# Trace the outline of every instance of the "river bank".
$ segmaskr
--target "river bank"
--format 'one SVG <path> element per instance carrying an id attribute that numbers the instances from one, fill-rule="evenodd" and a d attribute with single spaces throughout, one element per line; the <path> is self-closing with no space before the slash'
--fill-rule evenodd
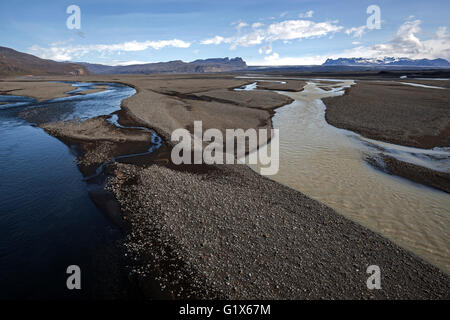
<path id="1" fill-rule="evenodd" d="M 94 186 L 86 184 L 76 162 L 76 151 L 48 134 L 36 125 L 41 121 L 60 121 L 64 119 L 86 119 L 102 113 L 108 114 L 118 108 L 122 99 L 135 92 L 130 88 L 111 84 L 107 94 L 100 93 L 83 96 L 70 95 L 40 102 L 35 99 L 8 95 L 0 97 L 5 102 L 0 109 L 0 174 L 2 182 L 0 186 L 0 299 L 8 300 L 85 299 L 124 299 L 140 297 L 130 281 L 124 267 L 126 260 L 120 245 L 124 234 L 89 198 Z M 66 268 L 74 263 L 82 269 L 82 290 L 68 290 L 66 286 Z M 70 90 L 77 88 L 70 84 Z M 41 84 L 35 85 L 37 91 Z"/>
<path id="2" fill-rule="evenodd" d="M 403 177 L 412 181 L 438 189 L 448 193 L 450 193 L 450 173 L 437 171 L 410 163 L 398 160 L 392 157 L 384 155 L 382 158 L 382 163 L 373 159 L 368 159 L 368 162 L 375 167 L 388 173 Z"/>
<path id="3" fill-rule="evenodd" d="M 355 85 L 347 89 L 345 95 L 338 97 L 326 98 L 323 102 L 327 105 L 326 118 L 329 123 L 337 127 L 357 132 L 369 138 L 388 142 L 400 145 L 428 149 L 436 147 L 445 147 L 450 146 L 450 108 L 450 91 L 446 89 L 433 89 L 418 87 L 413 87 L 392 81 L 376 82 L 357 81 Z"/>
<path id="4" fill-rule="evenodd" d="M 38 101 L 42 101 L 70 96 L 74 88 L 71 83 L 64 82 L 46 81 L 45 80 L 38 82 L 29 80 L 13 81 L 2 80 L 0 83 L 0 95 L 6 95 L 25 96 L 37 99 Z M 88 94 L 100 92 L 105 90 L 109 87 L 103 85 L 99 85 L 79 92 L 79 94 Z"/>
<path id="5" fill-rule="evenodd" d="M 414 81 L 408 80 L 408 82 L 381 81 L 375 82 L 359 81 L 353 86 L 347 89 L 345 94 L 339 97 L 325 98 L 326 109 L 326 120 L 334 126 L 357 132 L 366 137 L 400 145 L 426 149 L 450 146 L 450 108 L 450 92 L 448 88 L 448 81 L 438 80 L 422 80 Z M 450 182 L 449 173 L 438 171 L 415 164 L 397 160 L 391 157 L 382 157 L 377 161 L 369 161 L 377 167 L 385 171 L 446 192 L 450 191 Z M 429 88 L 421 87 L 421 85 L 430 86 Z"/>
<path id="6" fill-rule="evenodd" d="M 326 206 L 293 190 L 260 176 L 244 165 L 223 166 L 204 174 L 176 171 L 157 165 L 141 168 L 130 165 L 115 164 L 115 177 L 108 182 L 108 189 L 114 193 L 134 231 L 126 238 L 129 254 L 141 262 L 136 272 L 144 283 L 148 273 L 157 272 L 164 288 L 183 298 L 282 299 L 366 299 L 370 298 L 405 299 L 447 298 L 449 281 L 448 276 L 375 233 L 345 218 Z M 371 291 L 366 288 L 366 268 L 373 264 L 379 265 L 383 273 L 383 290 Z"/>
<path id="7" fill-rule="evenodd" d="M 125 218 L 132 226 L 125 242 L 133 267 L 131 272 L 144 292 L 148 290 L 149 275 L 157 272 L 159 284 L 174 298 L 255 298 L 296 299 L 319 298 L 356 299 L 379 298 L 393 299 L 404 298 L 448 298 L 449 278 L 444 273 L 377 234 L 345 218 L 328 207 L 298 192 L 258 175 L 246 166 L 238 165 L 213 166 L 198 170 L 176 170 L 172 167 L 148 162 L 139 165 L 116 163 L 110 167 L 113 173 L 108 182 L 108 188 L 119 202 Z M 244 128 L 267 126 L 268 111 L 214 100 L 212 108 L 204 101 L 180 97 L 216 89 L 224 85 L 232 88 L 248 84 L 248 81 L 229 79 L 196 79 L 191 83 L 184 77 L 156 85 L 154 79 L 122 80 L 130 82 L 139 93 L 124 101 L 122 106 L 128 117 L 127 121 L 154 129 L 163 137 L 168 137 L 174 128 L 186 126 L 194 120 L 202 120 L 208 124 L 206 128 L 216 125 L 220 128 Z M 383 290 L 369 291 L 366 286 L 366 268 L 374 263 L 382 269 Z M 64 129 L 66 136 L 71 132 Z"/>

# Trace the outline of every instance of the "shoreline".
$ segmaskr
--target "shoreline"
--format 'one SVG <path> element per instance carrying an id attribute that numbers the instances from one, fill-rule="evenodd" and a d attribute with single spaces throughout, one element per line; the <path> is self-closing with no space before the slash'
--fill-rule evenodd
<path id="1" fill-rule="evenodd" d="M 66 83 L 53 80 L 10 80 L 0 79 L 0 95 L 17 96 L 22 96 L 32 98 L 40 102 L 42 102 L 59 98 L 69 97 L 75 95 L 83 95 L 101 92 L 107 90 L 107 86 L 98 86 L 97 88 L 87 89 L 86 90 L 71 94 L 69 92 L 73 91 L 74 87 L 70 83 Z M 37 81 L 46 85 L 38 87 L 33 86 Z"/>
<path id="2" fill-rule="evenodd" d="M 67 92 L 69 92 L 73 89 L 72 85 L 67 83 L 55 82 L 51 80 L 38 80 L 42 86 L 39 87 L 35 86 L 36 81 L 16 80 L 0 80 L 0 95 L 23 96 L 27 97 L 32 98 L 40 102 L 52 99 L 70 96 Z"/>
<path id="3" fill-rule="evenodd" d="M 450 102 L 450 95 L 448 89 L 441 90 L 407 86 L 403 84 L 394 82 L 390 83 L 366 82 L 358 79 L 355 85 L 346 89 L 344 95 L 335 97 L 325 98 L 326 112 L 325 116 L 328 123 L 336 127 L 356 132 L 368 138 L 400 145 L 425 149 L 450 146 L 450 126 L 447 121 L 450 115 L 447 109 Z M 392 105 L 399 109 L 392 112 Z M 417 98 L 413 93 L 419 95 Z"/>
<path id="4" fill-rule="evenodd" d="M 223 166 L 207 173 L 199 174 L 172 170 L 156 165 L 145 168 L 115 164 L 116 177 L 109 178 L 108 187 L 116 196 L 135 233 L 129 241 L 134 250 L 130 252 L 140 260 L 159 263 L 180 259 L 187 265 L 181 277 L 191 279 L 188 283 L 198 283 L 197 274 L 206 274 L 207 280 L 219 295 L 185 289 L 186 298 L 198 297 L 211 298 L 251 299 L 356 298 L 426 298 L 422 293 L 422 289 L 437 293 L 442 284 L 443 299 L 448 291 L 448 276 L 390 241 L 340 215 L 330 208 L 291 189 L 261 176 L 245 166 Z M 383 265 L 383 270 L 396 266 L 387 272 L 384 292 L 371 292 L 364 288 L 364 276 L 366 265 L 372 259 Z M 176 289 L 180 270 L 170 277 L 164 269 L 164 285 Z M 343 290 L 335 290 L 331 287 L 317 288 L 317 284 L 331 282 L 328 276 L 333 269 L 339 275 L 332 281 Z M 206 189 L 211 190 L 207 199 L 199 196 L 203 193 L 185 188 L 192 185 L 193 178 L 195 189 L 204 189 L 200 181 L 207 184 Z M 160 240 L 166 247 L 152 246 L 155 251 L 146 251 L 145 243 Z M 168 200 L 159 193 L 148 194 L 150 181 L 152 187 L 171 195 Z M 286 271 L 298 269 L 300 274 L 309 276 L 302 280 Z M 407 281 L 403 282 L 402 277 L 419 280 L 412 285 Z M 242 207 L 231 209 L 236 206 L 233 199 L 242 200 Z M 165 255 L 165 251 L 176 252 L 176 257 Z M 291 250 L 303 253 L 299 256 L 292 256 Z M 252 256 L 256 265 L 246 264 Z M 354 260 L 340 259 L 346 256 L 353 256 Z M 284 206 L 272 205 L 282 200 Z M 285 206 L 297 208 L 285 211 Z M 236 196 L 224 196 L 228 192 Z M 349 279 L 339 278 L 345 274 Z M 399 292 L 396 285 L 403 288 Z M 308 293 L 302 292 L 307 287 Z"/>
<path id="5" fill-rule="evenodd" d="M 123 214 L 133 225 L 127 245 L 143 264 L 143 269 L 134 274 L 144 288 L 154 263 L 168 265 L 180 259 L 181 266 L 173 270 L 172 278 L 159 279 L 168 288 L 179 290 L 180 284 L 173 281 L 180 277 L 185 286 L 190 287 L 191 293 L 180 297 L 223 298 L 348 298 L 428 298 L 419 288 L 428 288 L 430 294 L 434 292 L 437 297 L 448 299 L 449 276 L 386 239 L 338 214 L 333 210 L 302 194 L 259 175 L 247 167 L 226 165 L 203 172 L 175 171 L 163 166 L 154 164 L 144 169 L 131 164 L 115 163 L 112 168 L 116 173 L 111 177 L 108 186 L 121 204 Z M 201 266 L 225 271 L 225 260 L 207 262 L 207 251 L 221 249 L 213 254 L 213 258 L 229 248 L 227 244 L 199 245 L 197 225 L 185 220 L 178 224 L 179 213 L 172 210 L 177 208 L 166 207 L 167 212 L 160 210 L 163 203 L 148 197 L 148 193 L 157 190 L 169 189 L 164 194 L 175 193 L 171 198 L 173 202 L 180 196 L 185 195 L 193 181 L 203 181 L 196 186 L 201 187 L 203 182 L 210 182 L 216 179 L 229 187 L 227 192 L 242 192 L 248 196 L 236 196 L 244 202 L 244 208 L 237 210 L 225 210 L 235 206 L 222 190 L 221 184 L 214 184 L 214 206 L 223 209 L 214 213 L 214 218 L 223 223 L 227 221 L 226 212 L 232 212 L 234 225 L 244 217 L 245 205 L 255 207 L 253 214 L 266 211 L 267 215 L 257 214 L 254 221 L 245 220 L 241 232 L 237 231 L 237 239 L 254 239 L 244 244 L 236 242 L 236 250 L 243 250 L 250 256 L 254 255 L 254 251 L 246 251 L 254 245 L 266 248 L 268 238 L 275 246 L 285 243 L 289 250 L 281 246 L 273 254 L 284 253 L 292 268 L 299 268 L 315 280 L 294 278 L 281 274 L 284 267 L 268 258 L 267 263 L 272 264 L 280 278 L 276 279 L 263 272 L 264 278 L 270 285 L 267 297 L 257 290 L 265 286 L 252 287 L 253 275 L 261 273 L 264 268 L 255 271 L 251 266 L 240 266 L 249 277 L 243 277 L 235 266 L 224 276 L 211 275 L 203 277 Z M 364 267 L 370 257 L 385 261 L 387 269 L 395 275 L 387 275 L 388 291 L 372 292 L 364 288 L 366 277 Z M 273 232 L 272 227 L 277 228 L 277 223 L 255 227 L 254 223 L 275 215 L 282 222 L 287 216 L 298 222 L 283 221 L 287 229 L 303 226 L 302 232 L 293 232 L 293 236 L 298 242 L 296 247 L 282 239 L 289 236 L 289 232 Z M 213 233 L 203 233 L 204 237 L 224 230 L 208 222 L 209 210 L 205 211 L 204 202 L 210 201 L 194 194 L 194 199 L 183 198 L 191 207 L 196 208 L 196 215 L 188 217 L 198 221 L 201 216 Z M 358 262 L 345 261 L 343 266 L 336 263 L 339 255 L 344 256 L 336 245 L 336 241 L 342 245 L 341 249 L 356 257 Z M 127 121 L 139 119 L 138 125 L 149 127 L 148 123 L 129 110 L 124 102 L 133 96 L 122 101 L 121 108 L 129 117 Z M 165 225 L 154 219 L 142 221 L 135 212 L 153 212 L 148 217 L 170 218 Z M 302 248 L 308 259 L 288 257 L 287 251 Z M 300 283 L 310 290 L 310 297 L 291 285 Z M 277 214 L 280 203 L 296 209 L 282 210 L 286 216 Z M 158 178 L 159 187 L 145 185 L 147 181 L 156 181 L 148 178 Z M 332 284 L 317 289 L 317 283 L 337 283 L 338 288 L 334 290 Z M 404 281 L 401 286 L 410 292 L 399 290 L 393 279 Z M 237 255 L 234 259 L 243 263 L 245 255 Z M 418 278 L 417 283 L 408 283 L 407 277 Z M 149 242 L 152 248 L 150 256 L 145 256 Z M 252 183 L 252 187 L 241 187 L 247 181 L 244 176 Z M 188 229 L 192 239 L 181 237 Z M 318 239 L 319 235 L 328 237 L 333 242 Z M 330 247 L 336 255 L 321 251 Z M 165 134 L 152 127 L 166 141 Z M 250 234 L 256 231 L 261 237 L 256 238 Z M 350 275 L 347 284 L 342 274 Z M 305 241 L 315 246 L 305 248 Z M 233 231 L 226 229 L 227 234 L 233 235 Z M 233 236 L 229 241 L 233 244 L 236 240 Z M 322 266 L 314 265 L 317 261 L 322 262 Z M 170 249 L 174 254 L 164 255 Z M 329 234 L 323 234 L 322 228 L 326 229 Z M 174 231 L 182 226 L 188 228 L 180 230 Z M 273 200 L 267 203 L 266 196 Z M 275 193 L 286 195 L 287 199 Z M 307 232 L 312 228 L 316 233 Z M 303 232 L 310 236 L 305 239 Z M 399 260 L 411 267 L 407 268 Z M 168 233 L 167 228 L 175 229 Z M 360 273 L 354 275 L 356 268 Z M 228 262 L 233 262 L 230 255 Z M 255 197 L 260 199 L 255 203 Z"/>
<path id="6" fill-rule="evenodd" d="M 445 172 L 441 172 L 417 165 L 402 161 L 396 159 L 387 155 L 383 155 L 380 160 L 383 162 L 383 165 L 371 157 L 366 161 L 375 168 L 387 173 L 407 179 L 413 182 L 417 183 L 442 191 L 450 194 L 450 174 Z"/>
<path id="7" fill-rule="evenodd" d="M 324 104 L 326 105 L 325 118 L 330 125 L 355 132 L 367 138 L 395 144 L 423 149 L 430 149 L 436 147 L 450 147 L 450 124 L 450 114 L 446 109 L 450 101 L 449 88 L 441 90 L 408 86 L 400 83 L 390 82 L 371 83 L 358 80 L 354 86 L 346 89 L 343 96 L 324 98 Z M 450 187 L 449 174 L 395 159 L 384 155 L 379 161 L 369 160 L 369 164 L 387 173 L 402 177 L 411 181 L 449 193 Z M 411 83 L 424 83 L 429 84 L 430 81 L 414 81 L 407 79 Z M 401 111 L 391 112 L 392 106 L 396 106 Z M 419 92 L 417 98 L 413 93 Z"/>

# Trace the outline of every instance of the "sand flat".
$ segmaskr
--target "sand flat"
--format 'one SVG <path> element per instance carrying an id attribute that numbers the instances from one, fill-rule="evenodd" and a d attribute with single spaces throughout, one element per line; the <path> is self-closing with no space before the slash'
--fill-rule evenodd
<path id="1" fill-rule="evenodd" d="M 115 163 L 108 187 L 120 204 L 124 215 L 131 225 L 131 232 L 125 241 L 129 256 L 139 265 L 139 272 L 134 274 L 144 289 L 148 283 L 149 275 L 155 272 L 161 284 L 184 298 L 201 297 L 206 298 L 305 299 L 334 298 L 344 299 L 399 298 L 439 298 L 448 299 L 449 279 L 446 274 L 388 240 L 340 215 L 333 210 L 301 193 L 258 175 L 247 166 L 237 165 L 224 165 L 203 173 L 193 172 L 204 166 L 196 166 L 193 171 L 154 164 L 143 166 Z M 271 126 L 271 115 L 269 111 L 227 103 L 189 98 L 193 93 L 218 90 L 217 85 L 223 81 L 208 77 L 192 76 L 192 81 L 185 75 L 174 80 L 165 77 L 163 81 L 147 76 L 122 76 L 78 78 L 87 81 L 115 81 L 131 85 L 137 89 L 137 94 L 123 101 L 122 106 L 132 120 L 154 129 L 166 139 L 178 127 L 191 129 L 194 120 L 202 120 L 205 128 L 252 128 Z M 366 266 L 376 263 L 383 269 L 383 290 L 369 291 L 366 286 Z M 90 132 L 76 129 L 75 133 L 87 138 Z M 225 89 L 234 84 L 234 80 L 224 79 Z M 158 270 L 154 270 L 154 265 L 164 266 Z M 103 133 L 100 129 L 97 138 L 101 139 Z M 91 128 L 96 134 L 97 123 Z M 159 88 L 154 85 L 159 80 Z"/>
<path id="2" fill-rule="evenodd" d="M 428 149 L 438 146 L 450 146 L 450 90 L 442 90 L 410 86 L 399 83 L 385 81 L 377 82 L 357 81 L 355 85 L 348 89 L 344 96 L 323 99 L 326 106 L 326 120 L 331 124 L 337 127 L 352 130 L 372 139 L 403 145 Z"/>
<path id="3" fill-rule="evenodd" d="M 287 79 L 289 80 L 272 81 L 268 80 L 264 81 L 257 81 L 258 87 L 258 88 L 266 90 L 270 90 L 291 91 L 297 92 L 301 91 L 306 84 L 306 81 L 296 80 L 291 80 Z M 281 83 L 281 82 L 285 82 L 286 83 Z"/>
<path id="4" fill-rule="evenodd" d="M 40 101 L 48 100 L 53 98 L 69 96 L 66 92 L 73 90 L 74 88 L 71 84 L 67 83 L 58 82 L 42 81 L 0 81 L 0 94 L 16 95 L 21 96 L 26 96 L 35 98 Z"/>
<path id="5" fill-rule="evenodd" d="M 252 108 L 266 109 L 269 110 L 291 103 L 293 100 L 283 95 L 273 92 L 240 91 L 234 91 L 224 89 L 220 90 L 213 90 L 194 94 L 200 98 L 209 98 L 213 100 L 217 100 L 226 103 L 228 102 L 235 105 Z"/>
<path id="6" fill-rule="evenodd" d="M 65 121 L 53 123 L 46 123 L 38 125 L 52 135 L 63 138 L 69 138 L 77 140 L 92 141 L 104 140 L 114 142 L 132 141 L 137 142 L 143 142 L 150 141 L 151 137 L 150 133 L 129 129 L 119 128 L 108 122 L 102 117 L 96 117 L 98 118 L 93 118 L 83 121 L 71 120 L 73 121 Z"/>

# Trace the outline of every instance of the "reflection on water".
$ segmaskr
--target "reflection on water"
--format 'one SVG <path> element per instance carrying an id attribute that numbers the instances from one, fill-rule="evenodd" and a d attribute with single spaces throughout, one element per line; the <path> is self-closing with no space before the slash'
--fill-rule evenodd
<path id="1" fill-rule="evenodd" d="M 281 92 L 296 100 L 291 104 L 277 109 L 273 119 L 273 127 L 279 129 L 280 139 L 280 169 L 277 175 L 270 177 L 330 206 L 340 213 L 385 236 L 447 272 L 450 272 L 450 195 L 412 182 L 405 179 L 387 174 L 373 168 L 364 161 L 365 157 L 381 151 L 376 147 L 379 142 L 362 138 L 353 132 L 336 128 L 328 124 L 325 119 L 325 105 L 320 99 L 326 96 L 342 94 L 339 88 L 329 91 L 320 90 L 314 83 L 309 83 L 302 92 Z M 384 144 L 387 152 L 416 160 L 421 158 L 426 163 L 437 166 L 444 171 L 449 171 L 448 161 L 449 154 L 447 149 L 436 149 L 429 152 L 412 148 L 417 154 L 411 153 L 399 146 Z M 339 87 L 352 85 L 352 81 L 343 81 Z M 437 153 L 433 160 L 424 153 Z M 258 166 L 252 166 L 255 170 L 259 170 Z"/>
<path id="2" fill-rule="evenodd" d="M 135 90 L 124 85 L 109 84 L 109 89 L 103 92 L 81 96 L 73 96 L 41 102 L 26 97 L 0 96 L 0 101 L 9 103 L 0 105 L 0 299 L 29 298 L 73 298 L 114 297 L 118 290 L 123 290 L 119 283 L 121 279 L 117 269 L 117 258 L 112 254 L 114 242 L 122 236 L 120 230 L 109 221 L 97 208 L 90 199 L 83 178 L 76 165 L 75 156 L 62 142 L 48 135 L 38 127 L 32 126 L 24 118 L 32 122 L 63 120 L 77 118 L 84 119 L 113 112 L 120 109 L 121 100 L 133 94 Z M 69 291 L 66 287 L 66 268 L 71 264 L 80 265 L 82 272 L 82 291 Z"/>

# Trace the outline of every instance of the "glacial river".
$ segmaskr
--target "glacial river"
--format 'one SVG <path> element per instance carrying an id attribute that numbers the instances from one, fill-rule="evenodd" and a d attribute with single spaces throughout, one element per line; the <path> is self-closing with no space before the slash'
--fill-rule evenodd
<path id="1" fill-rule="evenodd" d="M 93 203 L 88 194 L 88 187 L 76 165 L 76 152 L 34 125 L 39 122 L 88 118 L 109 114 L 120 109 L 121 100 L 136 93 L 133 88 L 117 84 L 107 84 L 108 90 L 86 95 L 77 95 L 40 102 L 27 97 L 0 96 L 0 126 L 0 298 L 70 298 L 115 297 L 129 285 L 121 272 L 115 244 L 124 235 Z M 446 271 L 450 272 L 450 195 L 376 170 L 365 162 L 365 157 L 380 152 L 376 147 L 379 142 L 361 138 L 357 134 L 328 125 L 324 118 L 325 106 L 320 99 L 326 96 L 342 93 L 341 87 L 352 85 L 348 82 L 337 82 L 333 90 L 325 91 L 311 83 L 300 93 L 280 92 L 296 99 L 293 103 L 276 110 L 273 120 L 274 127 L 280 129 L 280 171 L 273 179 L 300 191 L 328 205 L 344 215 L 380 233 Z M 384 148 L 390 155 L 439 170 L 448 171 L 448 150 L 421 150 L 386 144 Z M 69 291 L 66 287 L 66 268 L 71 264 L 80 265 L 82 272 L 82 291 Z M 76 83 L 74 94 L 86 89 L 96 88 L 94 83 Z M 117 125 L 116 118 L 110 120 Z"/>
<path id="2" fill-rule="evenodd" d="M 444 192 L 415 183 L 403 178 L 387 174 L 373 167 L 366 162 L 366 156 L 379 156 L 381 146 L 384 153 L 399 159 L 441 171 L 450 172 L 450 150 L 445 148 L 428 150 L 399 146 L 367 139 L 351 131 L 336 128 L 328 124 L 325 119 L 325 106 L 321 98 L 343 94 L 343 88 L 353 85 L 353 81 L 338 81 L 326 90 L 319 88 L 316 81 L 310 81 L 301 92 L 278 92 L 293 98 L 294 102 L 276 110 L 273 120 L 273 127 L 279 129 L 280 143 L 280 171 L 269 178 L 291 187 L 333 208 L 345 216 L 381 234 L 450 274 L 450 196 Z M 256 89 L 255 84 L 250 84 L 247 89 Z M 260 165 L 250 165 L 259 172 Z"/>
<path id="3" fill-rule="evenodd" d="M 121 230 L 110 222 L 91 200 L 88 194 L 88 187 L 77 167 L 75 150 L 71 150 L 64 144 L 32 124 L 41 122 L 74 119 L 85 119 L 101 115 L 109 114 L 120 109 L 121 100 L 134 94 L 135 90 L 127 86 L 116 84 L 97 84 L 108 85 L 108 89 L 101 92 L 84 95 L 77 95 L 40 102 L 30 98 L 15 96 L 0 96 L 0 118 L 0 299 L 22 299 L 116 297 L 127 285 L 125 277 L 118 268 L 120 264 L 115 243 L 123 236 Z M 80 265 L 82 276 L 82 290 L 68 290 L 66 286 L 66 270 L 69 265 Z M 75 83 L 75 93 L 97 87 L 92 83 Z"/>

